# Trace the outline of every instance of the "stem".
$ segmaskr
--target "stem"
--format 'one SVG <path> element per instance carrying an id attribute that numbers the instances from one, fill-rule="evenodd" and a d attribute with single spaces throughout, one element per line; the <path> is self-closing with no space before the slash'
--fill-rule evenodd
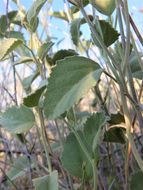
<path id="1" fill-rule="evenodd" d="M 51 174 L 52 170 L 52 166 L 51 161 L 49 155 L 48 149 L 48 145 L 45 133 L 45 126 L 44 122 L 43 113 L 41 109 L 39 108 L 38 107 L 36 111 L 35 109 L 37 117 L 37 122 L 41 128 L 40 127 L 41 131 L 40 129 L 41 135 L 41 136 L 44 148 L 46 155 L 47 162 L 49 171 Z"/>

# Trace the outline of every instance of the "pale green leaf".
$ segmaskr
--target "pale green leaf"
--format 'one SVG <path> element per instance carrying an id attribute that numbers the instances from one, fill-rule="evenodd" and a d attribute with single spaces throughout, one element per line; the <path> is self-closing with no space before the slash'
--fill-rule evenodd
<path id="1" fill-rule="evenodd" d="M 67 138 L 64 144 L 63 150 L 61 158 L 62 164 L 65 169 L 73 176 L 78 176 L 76 177 L 82 178 L 84 171 L 85 173 L 85 178 L 88 179 L 92 177 L 92 171 L 91 166 L 88 159 L 87 158 L 80 146 L 74 134 L 72 132 Z M 77 131 L 78 134 L 80 138 L 86 147 L 85 140 L 85 139 L 82 132 L 81 131 Z"/>
<path id="2" fill-rule="evenodd" d="M 22 41 L 18 39 L 14 38 L 7 38 L 9 39 L 4 39 L 0 41 L 0 60 L 1 60 L 10 53 L 14 50 L 21 44 L 22 44 Z"/>
<path id="3" fill-rule="evenodd" d="M 30 130 L 30 128 L 32 128 L 35 123 L 35 120 L 33 112 L 28 108 L 24 106 L 16 107 L 18 106 L 15 106 L 8 108 L 5 112 L 1 114 L 0 119 L 0 123 L 4 129 L 12 133 L 18 134 L 26 132 Z"/>
<path id="4" fill-rule="evenodd" d="M 100 77 L 102 70 L 99 65 L 95 62 L 87 58 L 79 56 L 72 56 L 74 57 L 69 57 L 59 61 L 58 62 L 57 66 L 54 68 L 50 78 L 49 79 L 49 83 L 47 89 L 46 95 L 45 96 L 44 107 L 45 115 L 50 119 L 54 119 L 58 117 L 63 113 L 71 108 L 72 105 L 78 102 L 80 98 L 81 98 L 94 86 L 95 86 Z"/>
<path id="5" fill-rule="evenodd" d="M 10 180 L 14 180 L 21 176 L 25 175 L 28 171 L 30 167 L 31 168 L 34 167 L 35 163 L 34 164 L 34 160 L 32 160 L 32 164 L 31 165 L 31 160 L 28 159 L 27 156 L 22 156 L 18 158 L 17 158 L 11 166 L 9 170 L 8 170 L 6 174 L 9 178 Z"/>
<path id="6" fill-rule="evenodd" d="M 48 13 L 50 14 L 49 15 L 53 17 L 67 21 L 68 21 L 68 20 L 66 12 L 62 11 L 58 11 L 60 12 L 56 11 L 52 12 L 54 11 L 52 11 Z"/>
<path id="7" fill-rule="evenodd" d="M 79 18 L 74 20 L 71 22 L 70 29 L 70 31 L 72 39 L 72 40 L 75 46 L 76 45 L 77 46 L 79 41 L 80 33 L 80 28 L 81 20 L 83 19 Z"/>
<path id="8" fill-rule="evenodd" d="M 48 175 L 34 179 L 33 180 L 34 185 L 36 189 L 34 190 L 58 190 L 58 173 L 56 170 L 54 171 Z"/>
<path id="9" fill-rule="evenodd" d="M 33 22 L 35 22 L 35 17 L 36 19 L 43 5 L 45 4 L 46 0 L 35 0 L 32 5 L 30 9 L 28 10 L 27 15 L 27 20 L 30 25 L 33 25 Z"/>
<path id="10" fill-rule="evenodd" d="M 49 41 L 50 42 L 46 42 L 41 45 L 38 50 L 38 57 L 42 60 L 45 58 L 48 52 L 54 44 L 55 43 L 53 43 Z"/>
<path id="11" fill-rule="evenodd" d="M 23 79 L 23 86 L 26 91 L 29 91 L 30 89 L 30 87 L 33 81 L 39 76 L 39 72 L 36 72 L 31 75 Z"/>
<path id="12" fill-rule="evenodd" d="M 75 136 L 72 132 L 67 138 L 64 144 L 64 146 L 61 158 L 63 166 L 63 167 L 69 171 L 71 175 L 76 176 L 80 178 L 82 178 L 83 174 L 84 171 L 85 173 L 85 178 L 90 178 L 92 177 L 92 173 L 91 166 L 87 157 L 80 146 L 80 145 Z M 98 142 L 100 138 L 101 130 L 101 129 L 105 124 L 107 120 L 104 113 L 102 112 L 101 112 L 93 114 L 91 117 L 88 118 L 86 123 L 85 123 L 83 131 L 77 131 L 79 137 L 87 150 L 88 154 L 97 162 L 99 158 L 98 147 L 99 149 Z"/>

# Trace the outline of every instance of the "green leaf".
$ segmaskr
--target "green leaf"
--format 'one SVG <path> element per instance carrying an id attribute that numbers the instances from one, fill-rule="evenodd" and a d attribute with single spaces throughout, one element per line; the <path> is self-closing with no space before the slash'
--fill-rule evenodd
<path id="1" fill-rule="evenodd" d="M 30 89 L 30 87 L 33 81 L 39 76 L 39 72 L 35 72 L 35 73 L 23 79 L 23 86 L 26 91 L 29 91 Z"/>
<path id="2" fill-rule="evenodd" d="M 110 127 L 109 127 L 107 131 L 105 131 L 104 136 L 104 141 L 107 142 L 118 143 L 125 144 L 126 142 L 126 138 L 125 133 L 126 135 L 126 131 L 125 127 L 123 127 L 119 125 L 115 125 Z"/>
<path id="3" fill-rule="evenodd" d="M 52 12 L 54 11 L 52 11 L 50 12 L 49 13 L 50 16 L 64 20 L 68 22 L 68 20 L 66 12 L 62 11 L 58 11 L 60 12 L 56 11 Z"/>
<path id="4" fill-rule="evenodd" d="M 67 169 L 70 173 L 71 175 L 76 176 L 80 178 L 82 178 L 83 174 L 84 171 L 85 173 L 85 177 L 87 178 L 91 178 L 92 176 L 92 171 L 91 166 L 87 157 L 81 148 L 74 134 L 72 132 L 67 138 L 64 145 L 63 152 L 61 157 L 62 163 L 65 169 Z M 106 118 L 104 113 L 103 112 L 99 112 L 92 115 L 92 116 L 88 118 L 84 126 L 83 131 L 77 131 L 78 134 L 81 140 L 88 152 L 88 153 L 95 161 L 96 163 L 99 159 L 99 155 L 98 150 L 99 147 L 98 144 L 99 138 L 100 140 L 101 129 L 106 122 L 107 118 Z"/>
<path id="5" fill-rule="evenodd" d="M 10 13 L 9 11 L 7 15 L 2 15 L 0 18 L 0 34 L 5 34 L 6 31 L 8 27 L 8 24 L 10 24 L 16 16 L 18 12 L 16 11 L 11 11 Z M 7 22 L 7 18 L 8 20 L 8 23 Z"/>
<path id="6" fill-rule="evenodd" d="M 80 30 L 81 20 L 83 19 L 79 18 L 74 20 L 71 22 L 70 29 L 70 31 L 73 43 L 74 43 L 74 45 L 78 46 L 80 34 Z"/>
<path id="7" fill-rule="evenodd" d="M 97 112 L 97 113 L 92 115 L 92 116 L 88 118 L 85 124 L 84 129 L 84 135 L 86 142 L 91 150 L 92 151 L 94 152 L 96 150 L 96 146 L 97 147 L 99 142 L 98 142 L 100 138 L 101 128 L 102 130 L 103 124 L 104 126 L 107 120 L 107 117 L 104 116 L 106 115 L 102 112 Z"/>
<path id="8" fill-rule="evenodd" d="M 111 114 L 110 119 L 108 122 L 110 125 L 114 125 L 118 124 L 125 123 L 124 116 L 119 112 L 115 113 L 117 114 Z"/>
<path id="9" fill-rule="evenodd" d="M 5 57 L 6 56 L 14 50 L 21 44 L 22 44 L 22 41 L 18 39 L 14 38 L 7 38 L 9 39 L 4 39 L 0 41 L 0 60 L 3 60 Z"/>
<path id="10" fill-rule="evenodd" d="M 131 178 L 130 186 L 130 190 L 142 190 L 143 186 L 143 172 L 141 171 L 137 171 L 139 172 L 134 173 Z"/>
<path id="11" fill-rule="evenodd" d="M 77 55 L 77 54 L 74 50 L 70 49 L 66 50 L 67 49 L 63 49 L 61 50 L 60 50 L 54 54 L 52 61 L 53 61 L 53 64 L 57 64 L 55 63 L 59 60 L 61 60 L 67 57 Z"/>
<path id="12" fill-rule="evenodd" d="M 4 34 L 6 31 L 8 26 L 7 25 L 7 20 L 5 15 L 2 15 L 0 19 L 0 34 Z"/>
<path id="13" fill-rule="evenodd" d="M 13 38 L 18 39 L 24 42 L 25 42 L 25 40 L 23 34 L 23 33 L 16 31 L 8 31 L 10 32 L 6 32 L 6 34 L 8 37 L 9 38 Z"/>
<path id="14" fill-rule="evenodd" d="M 138 59 L 134 51 L 133 53 L 132 51 L 132 55 L 131 53 L 129 61 L 132 73 L 133 77 L 141 80 L 143 79 L 143 73 L 141 69 L 140 65 L 138 61 Z M 143 57 L 143 54 L 140 53 L 140 57 Z"/>
<path id="15" fill-rule="evenodd" d="M 53 171 L 50 175 L 48 175 L 34 179 L 33 180 L 34 185 L 36 189 L 34 190 L 58 190 L 58 173 L 57 171 Z"/>
<path id="16" fill-rule="evenodd" d="M 118 38 L 120 34 L 109 24 L 109 22 L 104 21 L 106 20 L 98 20 L 98 21 L 96 20 L 95 22 L 98 22 L 94 24 L 95 29 L 96 29 L 103 41 L 106 46 L 108 47 L 114 43 Z M 92 36 L 94 38 L 94 42 L 95 41 L 97 46 L 100 47 L 100 45 L 96 39 L 96 35 L 95 37 L 93 33 Z M 101 34 L 102 32 L 102 36 Z"/>
<path id="17" fill-rule="evenodd" d="M 33 168 L 35 164 L 33 159 L 32 162 L 30 162 L 32 161 L 28 159 L 27 156 L 22 156 L 18 158 L 14 161 L 14 162 L 10 168 L 7 172 L 6 175 L 12 180 L 18 179 L 17 178 L 22 176 L 26 174 L 29 170 L 29 168 Z M 33 163 L 31 164 L 29 163 Z"/>
<path id="18" fill-rule="evenodd" d="M 85 178 L 91 178 L 92 176 L 92 171 L 91 166 L 86 156 L 82 150 L 74 134 L 72 132 L 67 138 L 64 144 L 63 150 L 61 158 L 62 164 L 63 166 L 71 175 L 76 176 L 80 178 L 82 178 L 84 170 L 85 172 Z M 84 143 L 84 139 L 83 134 L 81 131 L 78 131 L 78 134 L 82 140 L 83 144 Z"/>
<path id="19" fill-rule="evenodd" d="M 47 86 L 44 86 L 38 89 L 33 93 L 32 93 L 23 99 L 23 104 L 28 107 L 35 107 L 39 105 L 39 101 L 42 94 L 46 87 Z"/>
<path id="20" fill-rule="evenodd" d="M 55 43 L 53 43 L 49 41 L 50 42 L 46 42 L 43 44 L 42 45 L 38 50 L 38 55 L 41 60 L 43 60 L 46 56 L 48 52 L 54 44 Z"/>
<path id="21" fill-rule="evenodd" d="M 100 77 L 102 70 L 99 65 L 95 62 L 87 58 L 79 56 L 72 56 L 74 57 L 69 57 L 59 61 L 58 62 L 57 66 L 54 68 L 50 78 L 49 79 L 49 83 L 47 89 L 46 96 L 45 94 L 44 109 L 45 115 L 50 119 L 54 119 L 60 116 L 61 114 L 70 109 L 73 104 L 78 102 L 93 86 L 95 86 Z"/>
<path id="22" fill-rule="evenodd" d="M 14 107 L 9 108 L 3 113 L 1 114 L 0 119 L 0 123 L 4 129 L 12 133 L 18 134 L 26 132 L 30 130 L 30 128 L 32 128 L 35 123 L 35 120 L 33 112 L 28 108 L 24 106 L 19 106 L 21 107 L 12 106 Z"/>
<path id="23" fill-rule="evenodd" d="M 35 19 L 37 19 L 37 17 L 40 11 L 44 4 L 45 4 L 46 0 L 35 0 L 32 5 L 30 9 L 28 10 L 27 15 L 27 20 L 29 24 L 29 25 L 33 25 L 34 22 L 35 24 Z"/>

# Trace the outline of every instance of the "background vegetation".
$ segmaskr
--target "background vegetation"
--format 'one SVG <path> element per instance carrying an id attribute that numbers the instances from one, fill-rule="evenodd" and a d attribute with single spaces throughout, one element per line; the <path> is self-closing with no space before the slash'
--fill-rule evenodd
<path id="1" fill-rule="evenodd" d="M 0 190 L 24 190 L 28 189 L 45 190 L 104 190 L 141 190 L 143 183 L 143 137 L 142 133 L 143 121 L 143 49 L 143 39 L 139 27 L 134 20 L 130 12 L 127 0 L 71 0 L 58 2 L 63 9 L 56 11 L 52 0 L 35 0 L 27 10 L 18 0 L 6 0 L 5 5 L 5 14 L 0 15 L 0 70 L 1 76 L 0 130 Z"/>

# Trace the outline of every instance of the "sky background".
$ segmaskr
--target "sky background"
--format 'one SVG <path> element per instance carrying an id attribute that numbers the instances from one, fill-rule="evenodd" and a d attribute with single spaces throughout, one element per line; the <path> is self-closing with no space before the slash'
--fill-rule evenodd
<path id="1" fill-rule="evenodd" d="M 58 41 L 62 40 L 64 38 L 69 39 L 69 28 L 67 23 L 59 19 L 55 19 L 53 17 L 49 24 L 50 26 L 50 35 L 55 37 L 55 42 L 56 40 Z M 139 29 L 141 33 L 142 35 L 143 33 L 143 12 L 142 12 L 138 10 L 143 9 L 143 0 L 128 0 L 130 14 L 131 14 Z M 52 7 L 53 11 L 59 11 L 64 9 L 64 5 L 63 0 L 53 0 L 53 2 Z M 6 10 L 6 4 L 7 0 L 0 0 L 0 15 L 3 14 L 5 14 Z M 26 10 L 28 10 L 32 4 L 33 0 L 19 0 L 20 3 L 24 6 Z M 9 0 L 10 2 L 9 10 L 12 10 L 17 9 L 17 8 L 13 2 L 12 4 L 12 0 Z M 87 38 L 90 36 L 90 32 L 88 31 L 87 27 L 82 27 L 83 31 L 86 32 L 85 38 Z M 67 45 L 70 44 L 70 40 L 68 44 L 67 42 Z M 42 17 L 42 14 L 41 15 Z"/>

